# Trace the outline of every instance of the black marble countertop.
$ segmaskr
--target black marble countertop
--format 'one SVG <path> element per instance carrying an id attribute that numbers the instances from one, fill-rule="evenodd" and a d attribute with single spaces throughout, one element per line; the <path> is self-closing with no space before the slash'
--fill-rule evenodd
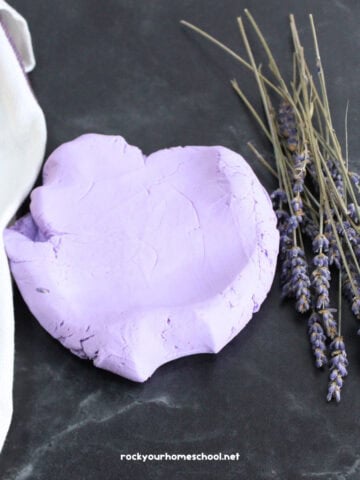
<path id="1" fill-rule="evenodd" d="M 96 368 L 72 355 L 40 328 L 15 290 L 16 346 L 13 422 L 0 460 L 0 479 L 5 480 L 152 479 L 335 480 L 360 479 L 360 417 L 357 409 L 360 404 L 360 339 L 356 335 L 357 323 L 345 307 L 344 328 L 350 362 L 350 373 L 343 390 L 341 404 L 326 403 L 327 373 L 315 370 L 307 336 L 306 319 L 296 315 L 290 303 L 280 304 L 277 277 L 268 298 L 248 326 L 218 355 L 199 355 L 178 360 L 163 366 L 145 384 L 136 384 Z M 223 145 L 244 154 L 268 189 L 272 186 L 269 177 L 256 161 L 245 144 L 251 139 L 263 153 L 272 153 L 245 108 L 231 89 L 228 79 L 235 78 L 257 103 L 257 92 L 252 75 L 224 53 L 179 25 L 180 18 L 199 25 L 231 46 L 244 52 L 235 19 L 247 6 L 258 20 L 284 70 L 288 68 L 290 56 L 289 13 L 294 13 L 311 57 L 311 37 L 307 14 L 312 12 L 315 16 L 336 128 L 343 139 L 345 108 L 349 99 L 349 147 L 351 164 L 359 166 L 359 90 L 360 4 L 358 0 L 105 0 L 12 0 L 12 4 L 29 20 L 37 59 L 37 68 L 31 75 L 31 82 L 46 115 L 48 127 L 48 154 L 60 144 L 86 132 L 120 134 L 147 153 L 173 145 Z M 184 461 L 140 462 L 120 460 L 121 453 L 240 453 L 240 460 L 217 462 Z"/>

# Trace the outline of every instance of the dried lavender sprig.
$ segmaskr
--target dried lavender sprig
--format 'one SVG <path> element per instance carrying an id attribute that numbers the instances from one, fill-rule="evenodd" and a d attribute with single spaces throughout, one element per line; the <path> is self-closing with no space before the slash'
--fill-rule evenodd
<path id="1" fill-rule="evenodd" d="M 332 313 L 334 309 L 330 309 L 330 299 L 329 292 L 331 276 L 329 268 L 329 259 L 326 253 L 329 248 L 329 242 L 325 234 L 319 233 L 315 238 L 313 242 L 313 251 L 318 254 L 312 259 L 315 266 L 311 276 L 315 298 L 314 299 L 314 306 L 321 320 L 324 329 L 327 337 L 333 339 L 337 333 L 337 325 Z"/>
<path id="2" fill-rule="evenodd" d="M 312 274 L 312 285 L 315 295 L 314 306 L 318 313 L 317 319 L 321 319 L 322 326 L 329 338 L 334 338 L 337 333 L 337 325 L 332 313 L 333 309 L 330 309 L 329 289 L 331 276 L 330 277 L 329 262 L 327 254 L 330 244 L 329 240 L 323 232 L 324 205 L 327 201 L 327 194 L 322 175 L 321 163 L 318 160 L 318 146 L 314 137 L 309 129 L 309 144 L 314 154 L 313 159 L 309 166 L 312 167 L 310 171 L 318 187 L 317 190 L 320 198 L 319 221 L 319 229 L 318 233 L 313 240 L 313 249 L 316 254 L 313 260 L 315 268 Z M 306 84 L 302 83 L 302 90 L 304 97 L 304 116 L 307 122 L 311 123 L 312 109 L 308 93 Z"/>
<path id="3" fill-rule="evenodd" d="M 341 390 L 343 386 L 343 378 L 348 375 L 347 367 L 348 363 L 347 356 L 343 339 L 341 334 L 342 324 L 342 270 L 339 271 L 338 300 L 339 307 L 338 314 L 338 332 L 336 336 L 330 344 L 330 350 L 331 354 L 329 382 L 328 387 L 327 400 L 330 401 L 334 398 L 338 403 L 341 398 Z"/>
<path id="4" fill-rule="evenodd" d="M 325 185 L 323 184 L 319 184 L 320 188 L 319 190 L 326 194 L 325 187 Z M 330 203 L 328 199 L 327 200 L 327 210 L 325 211 L 329 212 L 330 210 Z M 319 168 L 318 166 L 319 170 L 319 182 L 321 182 L 321 176 L 322 174 L 320 166 Z M 338 196 L 341 198 L 341 194 L 342 192 L 337 191 Z M 311 113 L 309 113 L 309 121 L 311 124 Z M 327 97 L 326 98 L 325 105 L 328 107 Z M 335 182 L 334 185 L 335 185 L 335 189 L 341 185 L 338 184 L 337 186 Z M 312 139 L 312 143 L 314 146 L 314 139 Z M 336 232 L 335 234 L 337 241 L 338 239 Z M 308 105 L 310 108 L 310 105 L 308 101 L 307 99 Z M 320 200 L 320 204 L 322 205 L 322 203 Z M 327 107 L 327 111 L 329 111 L 329 110 Z M 342 203 L 339 204 L 342 206 Z M 338 396 L 337 392 L 336 395 L 337 396 Z M 328 267 L 328 265 L 325 266 Z M 319 56 L 318 59 L 319 61 Z"/>
<path id="5" fill-rule="evenodd" d="M 344 343 L 342 336 L 337 336 L 331 343 L 329 348 L 331 352 L 329 384 L 328 389 L 327 400 L 330 401 L 334 398 L 338 403 L 341 398 L 341 390 L 343 386 L 343 381 L 344 377 L 348 375 L 348 361 Z"/>
<path id="6" fill-rule="evenodd" d="M 286 249 L 281 272 L 282 290 L 282 297 L 295 297 L 296 301 L 295 307 L 298 312 L 303 313 L 307 312 L 310 308 L 311 302 L 311 296 L 309 287 L 311 283 L 308 274 L 308 266 L 305 257 L 304 251 L 298 246 L 292 246 Z"/>
<path id="7" fill-rule="evenodd" d="M 296 309 L 301 313 L 305 313 L 310 307 L 310 281 L 307 270 L 307 264 L 304 253 L 302 248 L 298 247 L 296 243 L 296 230 L 299 225 L 298 218 L 294 215 L 290 215 L 287 211 L 282 208 L 285 203 L 290 209 L 292 206 L 288 201 L 288 196 L 283 189 L 279 188 L 271 193 L 272 202 L 278 219 L 278 229 L 280 233 L 280 258 L 282 265 L 280 278 L 282 287 L 282 297 L 295 297 L 296 301 Z"/>
<path id="8" fill-rule="evenodd" d="M 286 280 L 283 286 L 283 294 L 295 296 L 296 300 L 296 307 L 299 312 L 306 312 L 310 307 L 310 296 L 309 285 L 310 283 L 307 271 L 307 265 L 303 249 L 296 245 L 296 230 L 298 221 L 297 217 L 293 215 L 292 206 L 290 202 L 289 209 L 291 214 L 287 223 L 286 230 L 280 232 L 286 246 L 292 230 L 292 237 L 293 241 L 292 245 L 283 250 L 284 260 L 282 278 Z M 289 182 L 288 173 L 285 168 L 283 160 L 283 155 L 277 134 L 276 126 L 272 114 L 273 109 L 264 84 L 263 79 L 256 64 L 245 30 L 242 19 L 238 18 L 238 24 L 245 46 L 259 88 L 272 138 L 278 170 L 281 176 L 283 185 L 289 200 Z"/>
<path id="9" fill-rule="evenodd" d="M 307 86 L 301 91 L 296 84 L 293 90 L 303 92 L 289 100 L 289 104 L 304 102 L 304 106 L 299 104 L 299 110 L 302 116 L 300 123 L 310 136 L 306 140 L 312 148 L 322 148 L 318 153 L 318 159 L 309 163 L 309 169 L 314 170 L 315 185 L 321 186 L 320 190 L 315 190 L 316 194 L 322 189 L 326 198 L 319 202 L 325 209 L 325 213 L 331 216 L 332 208 L 337 205 L 344 219 L 349 219 L 351 226 L 356 222 L 355 213 L 360 218 L 358 203 L 352 192 L 352 185 L 346 163 L 346 169 L 342 162 L 341 151 L 332 124 L 323 74 L 312 17 L 310 16 L 316 49 L 319 75 L 321 82 L 321 96 L 317 91 L 315 84 L 304 59 L 303 49 L 297 38 L 297 30 L 292 15 L 291 24 L 295 48 L 295 56 L 299 71 L 300 84 Z M 260 90 L 269 126 L 269 131 L 265 128 L 265 134 L 269 133 L 273 142 L 280 185 L 289 193 L 289 183 L 287 178 L 294 180 L 294 168 L 288 164 L 288 159 L 279 156 L 279 142 L 273 135 L 273 122 L 269 113 L 273 109 L 264 85 L 269 85 L 273 90 L 279 93 L 266 79 L 256 65 L 240 20 L 239 24 L 251 62 L 247 66 L 251 68 L 255 74 Z M 349 269 L 345 255 L 354 252 L 348 237 L 353 235 L 345 223 L 344 236 L 344 249 L 342 245 L 342 239 L 338 232 L 338 220 L 335 216 L 336 222 L 330 222 L 332 237 L 325 234 L 329 243 L 328 262 L 336 263 L 349 275 L 349 281 L 353 294 L 358 290 L 353 279 L 353 272 Z M 287 219 L 283 226 L 283 243 L 282 250 L 285 256 L 296 246 L 297 233 L 299 229 L 291 209 L 297 211 L 312 204 L 310 193 L 299 183 L 294 182 L 292 191 L 296 194 L 305 193 L 301 204 L 288 196 L 288 203 L 285 209 Z M 287 100 L 288 92 L 267 44 L 252 17 L 246 12 L 252 23 L 269 58 L 270 69 L 279 83 L 280 96 Z M 331 169 L 331 165 L 326 165 L 327 160 L 332 157 L 336 160 L 340 159 L 339 172 L 344 177 L 337 177 Z M 313 241 L 317 235 L 310 221 L 300 222 L 304 224 L 302 230 L 306 228 Z M 324 118 L 319 122 L 320 134 L 312 123 L 314 108 L 317 116 Z M 349 191 L 354 207 L 348 207 L 346 200 L 347 191 Z M 327 281 L 326 274 L 322 274 L 319 279 L 318 288 Z M 290 261 L 286 273 L 291 278 L 292 265 Z M 309 212 L 304 211 L 304 220 L 309 218 Z M 318 225 L 316 211 L 313 224 Z M 323 300 L 321 306 L 325 306 L 327 302 Z M 353 265 L 357 266 L 356 256 Z M 316 266 L 325 269 L 329 267 Z M 318 292 L 319 296 L 325 292 Z M 316 143 L 320 141 L 320 147 Z M 301 235 L 299 239 L 301 245 Z"/>
<path id="10" fill-rule="evenodd" d="M 313 240 L 312 245 L 315 255 L 313 259 L 313 263 L 315 267 L 312 273 L 312 285 L 314 292 L 314 307 L 318 314 L 327 337 L 333 339 L 337 333 L 337 325 L 332 313 L 333 309 L 330 309 L 330 298 L 329 291 L 331 276 L 329 265 L 329 259 L 328 254 L 330 243 L 328 236 L 324 232 L 324 216 L 325 218 L 325 229 L 327 216 L 324 213 L 324 201 L 326 201 L 326 193 L 324 188 L 324 184 L 321 180 L 321 169 L 317 162 L 317 156 L 315 151 L 314 159 L 315 169 L 317 173 L 319 185 L 320 206 L 319 215 L 319 231 L 317 235 Z M 313 137 L 311 143 L 313 146 Z"/>

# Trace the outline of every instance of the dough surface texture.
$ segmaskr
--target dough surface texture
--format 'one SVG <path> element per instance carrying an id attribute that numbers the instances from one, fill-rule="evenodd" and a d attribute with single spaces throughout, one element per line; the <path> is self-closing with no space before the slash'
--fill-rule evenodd
<path id="1" fill-rule="evenodd" d="M 217 353 L 240 332 L 259 308 L 271 286 L 275 271 L 279 240 L 275 215 L 268 195 L 250 167 L 241 156 L 224 147 L 176 147 L 158 151 L 146 157 L 138 148 L 127 144 L 123 137 L 87 134 L 61 146 L 48 158 L 43 171 L 43 185 L 32 191 L 30 212 L 5 231 L 4 240 L 13 276 L 29 308 L 44 328 L 74 354 L 93 361 L 94 365 L 135 381 L 144 382 L 162 364 L 183 356 L 199 353 Z"/>

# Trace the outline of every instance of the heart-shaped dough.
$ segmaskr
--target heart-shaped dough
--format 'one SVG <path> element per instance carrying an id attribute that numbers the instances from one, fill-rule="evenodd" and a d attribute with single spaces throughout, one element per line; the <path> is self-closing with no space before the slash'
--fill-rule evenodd
<path id="1" fill-rule="evenodd" d="M 128 145 L 122 137 L 88 134 L 61 146 L 47 160 L 43 174 L 43 186 L 36 188 L 31 195 L 31 213 L 21 219 L 5 233 L 5 243 L 13 274 L 20 290 L 30 309 L 43 327 L 76 355 L 93 360 L 95 365 L 136 381 L 144 381 L 162 364 L 176 358 L 197 353 L 218 352 L 240 331 L 259 308 L 271 286 L 275 270 L 279 239 L 275 217 L 269 197 L 251 169 L 241 156 L 223 147 L 179 147 L 157 151 L 146 158 L 137 147 Z"/>

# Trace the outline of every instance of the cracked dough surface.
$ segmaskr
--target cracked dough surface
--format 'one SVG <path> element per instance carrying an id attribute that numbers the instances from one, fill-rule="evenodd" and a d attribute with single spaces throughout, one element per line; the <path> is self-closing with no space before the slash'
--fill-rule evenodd
<path id="1" fill-rule="evenodd" d="M 31 311 L 46 330 L 74 353 L 83 358 L 91 359 L 95 365 L 136 381 L 144 381 L 162 364 L 179 357 L 196 353 L 218 352 L 243 328 L 260 306 L 272 284 L 278 250 L 278 234 L 275 217 L 269 197 L 251 169 L 241 156 L 223 147 L 177 147 L 159 151 L 145 157 L 137 147 L 128 145 L 122 137 L 88 134 L 61 146 L 47 160 L 43 173 L 43 185 L 32 191 L 30 213 L 5 232 L 4 240 L 14 278 Z"/>

